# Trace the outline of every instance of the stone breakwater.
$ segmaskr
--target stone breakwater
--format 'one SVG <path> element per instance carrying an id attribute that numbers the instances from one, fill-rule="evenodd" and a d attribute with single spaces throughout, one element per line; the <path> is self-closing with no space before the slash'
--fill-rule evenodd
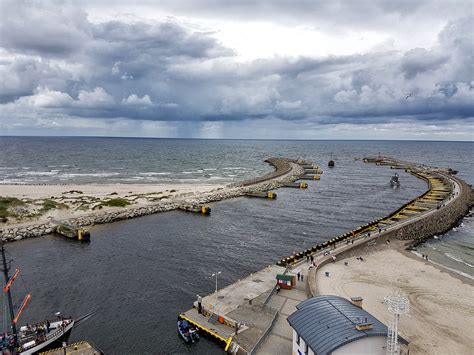
<path id="1" fill-rule="evenodd" d="M 67 219 L 62 222 L 79 227 L 83 227 L 129 219 L 161 212 L 171 211 L 177 209 L 183 204 L 190 205 L 197 205 L 209 203 L 242 196 L 250 192 L 261 191 L 268 191 L 282 187 L 285 183 L 293 182 L 299 178 L 304 174 L 304 169 L 293 160 L 278 158 L 271 158 L 265 161 L 274 167 L 275 171 L 258 178 L 246 181 L 242 183 L 229 185 L 221 190 L 214 192 L 202 194 L 193 198 L 178 198 L 173 201 L 159 202 L 146 206 L 103 212 L 98 212 Z M 26 226 L 17 225 L 7 226 L 3 227 L 0 231 L 2 241 L 8 242 L 45 235 L 53 232 L 57 224 L 52 222 L 29 224 Z"/>
<path id="2" fill-rule="evenodd" d="M 437 210 L 432 214 L 420 220 L 416 221 L 393 232 L 393 235 L 387 236 L 403 240 L 414 240 L 413 247 L 431 238 L 436 235 L 444 234 L 454 227 L 458 225 L 462 218 L 468 214 L 474 203 L 474 194 L 472 188 L 462 180 L 451 176 L 450 178 L 458 183 L 461 190 L 458 197 L 451 203 Z"/>

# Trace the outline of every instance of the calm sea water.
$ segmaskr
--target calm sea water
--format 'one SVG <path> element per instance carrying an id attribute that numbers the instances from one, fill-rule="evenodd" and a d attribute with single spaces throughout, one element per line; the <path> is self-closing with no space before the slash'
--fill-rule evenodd
<path id="1" fill-rule="evenodd" d="M 22 320 L 29 323 L 59 311 L 78 317 L 92 310 L 98 310 L 98 314 L 73 332 L 73 340 L 90 339 L 109 354 L 150 353 L 220 353 L 220 348 L 205 340 L 194 346 L 184 346 L 177 334 L 175 324 L 178 313 L 189 308 L 197 295 L 213 292 L 214 281 L 209 274 L 220 270 L 219 287 L 227 285 L 297 250 L 302 249 L 386 214 L 424 191 L 427 185 L 406 173 L 401 173 L 401 189 L 391 189 L 388 184 L 393 170 L 356 161 L 352 158 L 380 153 L 431 165 L 448 166 L 460 171 L 460 176 L 471 184 L 474 171 L 471 162 L 474 143 L 338 141 L 229 141 L 80 138 L 0 138 L 0 178 L 1 182 L 58 183 L 93 182 L 100 183 L 117 182 L 202 181 L 229 182 L 258 175 L 271 170 L 262 160 L 271 156 L 284 156 L 311 160 L 323 165 L 324 173 L 320 181 L 311 182 L 308 190 L 279 189 L 277 201 L 240 198 L 212 204 L 213 214 L 208 218 L 176 211 L 93 227 L 91 244 L 79 244 L 53 235 L 9 244 L 8 250 L 16 265 L 21 265 L 23 278 L 15 290 L 15 299 L 18 304 L 27 287 L 33 298 Z M 431 259 L 459 271 L 473 275 L 474 224 L 467 218 L 462 226 L 435 241 L 427 243 L 423 248 L 431 248 Z M 337 166 L 333 169 L 324 168 L 332 153 Z"/>

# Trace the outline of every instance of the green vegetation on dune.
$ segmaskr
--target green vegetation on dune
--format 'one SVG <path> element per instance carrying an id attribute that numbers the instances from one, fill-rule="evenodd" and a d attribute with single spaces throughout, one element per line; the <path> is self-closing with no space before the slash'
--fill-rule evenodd
<path id="1" fill-rule="evenodd" d="M 100 204 L 104 206 L 115 207 L 125 207 L 128 205 L 130 205 L 130 203 L 127 199 L 121 198 L 114 198 L 106 201 L 104 201 Z"/>
<path id="2" fill-rule="evenodd" d="M 43 199 L 42 207 L 40 210 L 41 213 L 44 213 L 50 210 L 55 209 L 67 209 L 69 208 L 68 205 L 67 205 L 63 203 L 59 203 L 50 199 L 45 199 L 44 201 Z"/>
<path id="3" fill-rule="evenodd" d="M 12 197 L 4 197 L 0 196 L 0 222 L 3 223 L 7 222 L 9 216 L 12 216 L 12 214 L 8 209 L 11 207 L 21 206 L 26 204 L 24 202 L 16 198 Z"/>

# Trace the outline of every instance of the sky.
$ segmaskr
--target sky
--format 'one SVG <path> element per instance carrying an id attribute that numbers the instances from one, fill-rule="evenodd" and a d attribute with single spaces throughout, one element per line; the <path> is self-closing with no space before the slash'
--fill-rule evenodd
<path id="1" fill-rule="evenodd" d="M 108 0 L 65 1 L 61 0 L 0 0 L 0 135 L 47 135 L 275 139 L 365 139 L 474 140 L 474 13 L 472 1 L 456 0 L 344 0 L 192 0 L 138 0 L 131 2 Z"/>

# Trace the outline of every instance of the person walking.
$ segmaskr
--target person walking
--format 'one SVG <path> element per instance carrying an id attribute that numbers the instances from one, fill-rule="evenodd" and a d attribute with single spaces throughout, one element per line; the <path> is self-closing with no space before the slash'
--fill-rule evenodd
<path id="1" fill-rule="evenodd" d="M 300 281 L 300 275 L 301 277 L 300 272 L 299 273 L 298 271 L 297 276 L 298 281 Z"/>

